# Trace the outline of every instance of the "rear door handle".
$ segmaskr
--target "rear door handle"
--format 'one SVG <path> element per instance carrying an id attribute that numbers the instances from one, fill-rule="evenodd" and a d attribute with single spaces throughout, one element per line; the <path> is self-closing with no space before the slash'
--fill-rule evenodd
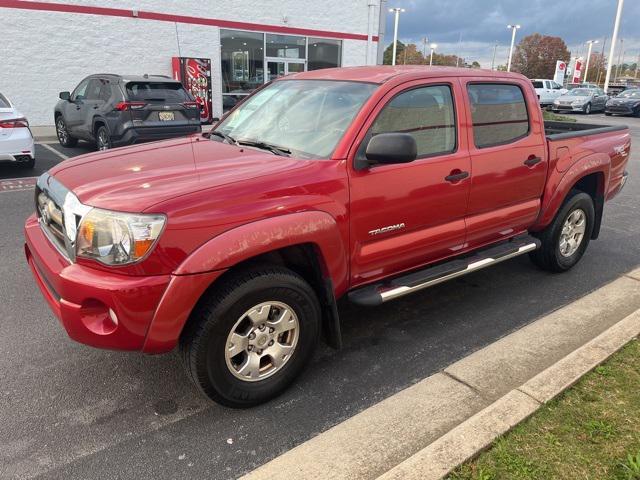
<path id="1" fill-rule="evenodd" d="M 461 171 L 457 173 L 452 173 L 444 178 L 446 181 L 452 183 L 462 180 L 468 177 L 470 173 L 465 171 Z"/>
<path id="2" fill-rule="evenodd" d="M 526 160 L 524 161 L 524 165 L 531 167 L 541 162 L 542 161 L 541 157 L 531 156 Z"/>

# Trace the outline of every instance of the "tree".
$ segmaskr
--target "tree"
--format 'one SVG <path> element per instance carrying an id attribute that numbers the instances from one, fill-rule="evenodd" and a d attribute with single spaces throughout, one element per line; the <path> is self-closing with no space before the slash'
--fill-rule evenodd
<path id="1" fill-rule="evenodd" d="M 568 62 L 570 58 L 570 53 L 565 43 L 560 37 L 546 36 L 536 33 L 523 38 L 517 46 L 515 50 L 512 65 L 512 71 L 519 72 L 530 78 L 553 78 L 557 60 Z"/>
<path id="2" fill-rule="evenodd" d="M 391 65 L 392 63 L 393 45 L 393 41 L 385 50 L 383 56 L 383 64 L 387 65 Z M 396 55 L 396 64 L 397 64 L 402 62 L 398 62 L 398 58 L 402 59 L 401 58 L 405 48 L 405 46 L 402 42 L 398 40 L 397 44 Z"/>
<path id="3" fill-rule="evenodd" d="M 477 69 L 481 68 L 481 66 L 479 62 L 477 61 L 473 61 L 471 65 L 471 68 L 475 68 Z"/>
<path id="4" fill-rule="evenodd" d="M 404 50 L 402 55 L 399 55 L 396 61 L 397 64 L 404 64 L 417 65 L 425 63 L 425 59 L 422 52 L 418 51 L 416 44 L 408 44 Z"/>
<path id="5" fill-rule="evenodd" d="M 590 82 L 595 83 L 605 78 L 606 72 L 606 66 L 605 62 L 604 57 L 601 53 L 592 53 L 590 59 L 589 65 L 589 69 L 587 73 L 588 78 L 584 78 L 584 82 Z"/>

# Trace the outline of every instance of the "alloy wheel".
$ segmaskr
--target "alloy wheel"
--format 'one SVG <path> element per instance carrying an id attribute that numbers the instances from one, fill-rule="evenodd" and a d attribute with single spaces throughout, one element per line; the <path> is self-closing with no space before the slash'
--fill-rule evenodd
<path id="1" fill-rule="evenodd" d="M 247 311 L 236 321 L 227 338 L 225 353 L 226 364 L 229 370 L 236 378 L 249 382 L 253 382 L 265 379 L 280 371 L 287 362 L 291 359 L 297 345 L 300 330 L 298 317 L 292 308 L 285 303 L 274 301 L 259 303 Z"/>
<path id="2" fill-rule="evenodd" d="M 571 257 L 578 249 L 582 243 L 586 229 L 587 215 L 582 209 L 574 209 L 568 216 L 563 225 L 559 240 L 559 248 L 560 254 L 564 257 Z"/>

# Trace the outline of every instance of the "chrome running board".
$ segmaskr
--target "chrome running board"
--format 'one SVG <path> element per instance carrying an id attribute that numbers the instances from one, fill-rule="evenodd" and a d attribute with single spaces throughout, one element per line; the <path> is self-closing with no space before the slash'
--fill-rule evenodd
<path id="1" fill-rule="evenodd" d="M 382 283 L 365 286 L 349 293 L 348 298 L 353 303 L 364 306 L 376 306 L 388 301 L 413 293 L 484 268 L 535 250 L 540 247 L 540 241 L 532 236 L 527 235 L 513 238 L 507 242 L 481 250 L 472 256 L 464 258 L 457 258 L 435 266 L 428 267 L 419 271 L 403 275 Z"/>

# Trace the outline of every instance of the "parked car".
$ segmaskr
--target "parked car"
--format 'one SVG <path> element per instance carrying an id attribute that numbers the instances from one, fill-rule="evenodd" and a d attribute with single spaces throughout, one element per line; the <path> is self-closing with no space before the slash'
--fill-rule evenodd
<path id="1" fill-rule="evenodd" d="M 613 114 L 632 115 L 640 117 L 640 89 L 629 89 L 622 92 L 615 97 L 611 98 L 606 102 L 605 111 L 605 115 L 609 116 Z"/>
<path id="2" fill-rule="evenodd" d="M 587 88 L 591 89 L 595 88 L 599 88 L 597 84 L 589 83 L 570 83 L 569 85 L 568 83 L 564 89 L 566 91 L 564 92 L 572 90 L 576 88 Z"/>
<path id="3" fill-rule="evenodd" d="M 553 104 L 553 101 L 565 92 L 565 91 L 561 85 L 552 80 L 546 79 L 532 79 L 531 82 L 533 84 L 541 106 L 547 106 Z"/>
<path id="4" fill-rule="evenodd" d="M 343 297 L 358 305 L 372 307 L 528 252 L 538 267 L 559 273 L 574 267 L 599 233 L 604 203 L 624 188 L 631 138 L 627 126 L 604 126 L 543 121 L 534 87 L 520 74 L 463 69 L 372 66 L 309 71 L 280 78 L 256 92 L 221 119 L 212 133 L 106 153 L 93 153 L 58 164 L 38 179 L 35 195 L 36 211 L 25 223 L 26 257 L 40 290 L 71 338 L 95 347 L 161 353 L 178 347 L 190 377 L 204 394 L 225 405 L 244 408 L 268 400 L 286 389 L 309 361 L 320 338 L 337 348 L 342 344 L 336 300 Z"/>
<path id="5" fill-rule="evenodd" d="M 55 107 L 54 114 L 57 136 L 61 145 L 65 147 L 74 147 L 79 139 L 94 142 L 99 150 L 104 150 L 114 147 L 152 140 L 167 139 L 201 132 L 200 107 L 193 97 L 186 90 L 181 83 L 168 77 L 155 75 L 127 76 L 107 74 L 87 76 L 71 93 L 66 91 L 59 94 L 60 100 Z"/>
<path id="6" fill-rule="evenodd" d="M 33 168 L 35 164 L 35 157 L 34 140 L 26 117 L 16 109 L 16 108 L 6 96 L 0 93 L 0 163 L 10 162 L 25 168 Z"/>
<path id="7" fill-rule="evenodd" d="M 602 89 L 596 88 L 575 88 L 566 93 L 554 100 L 552 108 L 554 112 L 567 111 L 574 111 L 589 114 L 593 111 L 604 111 L 606 103 L 609 98 Z"/>

